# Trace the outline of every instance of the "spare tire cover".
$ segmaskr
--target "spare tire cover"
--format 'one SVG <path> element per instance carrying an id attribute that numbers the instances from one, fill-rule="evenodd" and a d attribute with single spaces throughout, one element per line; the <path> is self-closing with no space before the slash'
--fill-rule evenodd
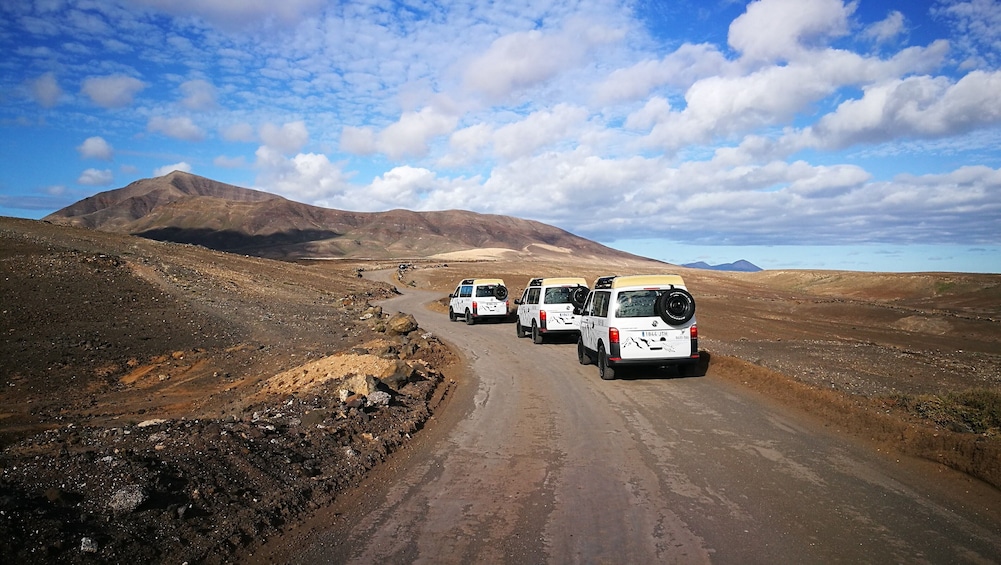
<path id="1" fill-rule="evenodd" d="M 582 308 L 586 300 L 589 289 L 583 286 L 576 286 L 570 293 L 570 300 L 572 305 L 577 308 Z"/>
<path id="2" fill-rule="evenodd" d="M 508 296 L 508 291 L 506 287 L 502 285 L 498 285 L 494 287 L 494 297 L 498 300 L 506 300 Z"/>
<path id="3" fill-rule="evenodd" d="M 675 288 L 664 292 L 657 299 L 655 306 L 655 312 L 666 322 L 671 325 L 680 325 L 688 322 L 694 317 L 695 311 L 695 300 L 687 290 Z"/>

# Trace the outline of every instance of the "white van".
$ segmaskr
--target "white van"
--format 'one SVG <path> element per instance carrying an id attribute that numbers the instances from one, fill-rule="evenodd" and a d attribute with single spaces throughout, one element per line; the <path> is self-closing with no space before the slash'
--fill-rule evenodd
<path id="1" fill-rule="evenodd" d="M 502 279 L 464 279 L 449 296 L 449 319 L 454 322 L 461 316 L 468 325 L 472 325 L 479 319 L 491 318 L 498 319 L 506 318 L 509 314 L 508 291 Z"/>
<path id="2" fill-rule="evenodd" d="M 615 379 L 615 367 L 625 365 L 678 366 L 679 372 L 686 373 L 699 362 L 698 335 L 695 317 L 695 302 L 679 275 L 633 275 L 629 276 L 611 276 L 598 278 L 584 305 L 580 310 L 580 337 L 578 341 L 578 359 L 581 364 L 597 363 L 600 378 L 607 380 Z"/>
<path id="3" fill-rule="evenodd" d="M 531 279 L 521 298 L 514 301 L 517 306 L 516 335 L 520 338 L 531 335 L 533 343 L 542 344 L 546 335 L 565 334 L 576 334 L 579 330 L 579 318 L 574 312 L 575 307 L 580 308 L 586 298 L 588 290 L 586 280 L 578 277 L 565 277 L 539 278 Z"/>

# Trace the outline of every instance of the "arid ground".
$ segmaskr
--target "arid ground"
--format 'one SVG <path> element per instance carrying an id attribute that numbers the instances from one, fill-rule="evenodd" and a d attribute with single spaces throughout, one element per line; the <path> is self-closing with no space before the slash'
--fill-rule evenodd
<path id="1" fill-rule="evenodd" d="M 673 270 L 665 264 L 623 261 L 583 264 L 552 250 L 544 254 L 493 253 L 489 262 L 470 255 L 400 262 L 330 261 L 280 262 L 32 221 L 1 218 L 0 223 L 0 508 L 0 558 L 5 562 L 229 562 L 338 497 L 351 496 L 360 479 L 434 421 L 434 410 L 447 410 L 450 390 L 463 384 L 462 366 L 443 343 L 390 312 L 381 312 L 377 302 L 395 293 L 392 286 L 360 275 L 392 268 L 398 286 L 449 291 L 462 276 L 502 276 L 516 297 L 531 276 L 584 276 Z M 741 274 L 679 269 L 697 300 L 701 347 L 711 361 L 705 378 L 732 378 L 798 410 L 809 410 L 858 440 L 941 462 L 1001 488 L 1001 441 L 998 423 L 973 410 L 964 418 L 956 394 L 995 403 L 1001 392 L 1001 275 L 887 274 L 793 271 Z M 445 312 L 440 301 L 427 306 Z"/>

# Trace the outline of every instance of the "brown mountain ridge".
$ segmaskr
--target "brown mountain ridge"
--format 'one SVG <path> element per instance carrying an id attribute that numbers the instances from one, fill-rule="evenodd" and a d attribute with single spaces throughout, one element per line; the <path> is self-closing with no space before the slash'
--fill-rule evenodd
<path id="1" fill-rule="evenodd" d="M 399 209 L 382 212 L 352 212 L 307 205 L 269 193 L 226 184 L 192 174 L 176 171 L 164 176 L 136 181 L 122 188 L 99 193 L 46 216 L 43 221 L 173 242 L 196 244 L 213 249 L 278 259 L 324 258 L 396 258 L 455 257 L 474 250 L 509 250 L 523 257 L 559 255 L 581 258 L 641 259 L 543 223 L 511 217 L 456 210 L 420 212 Z"/>

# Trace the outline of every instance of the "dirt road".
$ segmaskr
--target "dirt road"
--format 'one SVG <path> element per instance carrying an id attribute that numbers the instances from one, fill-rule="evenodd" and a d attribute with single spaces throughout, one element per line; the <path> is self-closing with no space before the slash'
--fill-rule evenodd
<path id="1" fill-rule="evenodd" d="M 423 306 L 438 295 L 413 290 L 384 304 L 387 311 L 410 311 L 424 328 L 451 342 L 467 355 L 473 375 L 459 390 L 438 427 L 320 521 L 328 522 L 312 535 L 294 532 L 258 556 L 267 561 L 363 563 L 666 563 L 995 562 L 1001 554 L 1001 494 L 944 467 L 896 458 L 843 438 L 805 415 L 797 415 L 714 376 L 684 378 L 638 373 L 632 377 L 604 383 L 593 366 L 579 366 L 573 343 L 536 344 L 516 338 L 512 324 L 481 324 L 469 328 Z"/>

